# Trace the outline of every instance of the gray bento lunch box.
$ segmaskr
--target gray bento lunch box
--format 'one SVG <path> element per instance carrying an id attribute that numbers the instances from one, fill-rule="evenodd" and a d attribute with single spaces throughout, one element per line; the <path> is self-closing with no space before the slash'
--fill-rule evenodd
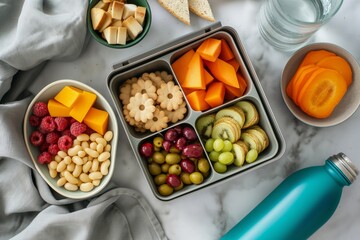
<path id="1" fill-rule="evenodd" d="M 139 164 L 154 195 L 161 200 L 171 200 L 178 197 L 214 184 L 219 183 L 258 168 L 281 158 L 285 151 L 285 141 L 262 88 L 259 80 L 240 40 L 235 29 L 227 26 L 221 26 L 221 23 L 216 23 L 197 32 L 186 35 L 174 41 L 121 63 L 114 65 L 114 69 L 109 75 L 107 79 L 108 88 L 125 131 Z M 260 116 L 260 120 L 259 124 L 266 132 L 270 140 L 270 144 L 264 151 L 260 153 L 257 160 L 250 164 L 245 164 L 241 167 L 231 166 L 226 173 L 217 173 L 214 169 L 205 150 L 204 151 L 206 157 L 210 164 L 210 173 L 200 185 L 188 185 L 168 196 L 164 196 L 160 195 L 151 175 L 148 170 L 148 162 L 139 152 L 139 145 L 145 141 L 152 139 L 159 134 L 158 132 L 152 133 L 150 131 L 143 133 L 136 132 L 125 120 L 123 113 L 121 100 L 119 98 L 119 91 L 121 84 L 125 82 L 129 78 L 141 76 L 144 72 L 166 71 L 174 76 L 174 81 L 180 86 L 172 69 L 171 64 L 182 55 L 191 49 L 196 49 L 203 41 L 210 37 L 221 39 L 225 39 L 231 48 L 234 54 L 236 59 L 240 64 L 240 71 L 247 83 L 247 89 L 243 96 L 225 103 L 215 108 L 202 112 L 193 110 L 184 96 L 187 106 L 187 114 L 184 119 L 174 124 L 169 124 L 168 128 L 161 130 L 162 133 L 168 129 L 177 125 L 190 124 L 196 130 L 195 125 L 196 121 L 200 116 L 216 112 L 225 107 L 228 107 L 241 100 L 247 100 L 252 102 L 256 106 Z M 197 132 L 199 139 L 201 139 L 199 133 Z M 201 143 L 204 148 L 204 142 Z"/>

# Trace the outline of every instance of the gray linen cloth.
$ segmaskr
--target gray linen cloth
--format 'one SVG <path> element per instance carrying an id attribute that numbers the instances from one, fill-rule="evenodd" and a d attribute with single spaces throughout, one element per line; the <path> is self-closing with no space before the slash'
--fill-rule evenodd
<path id="1" fill-rule="evenodd" d="M 22 129 L 22 124 L 24 113 L 32 97 L 0 105 L 0 239 L 75 239 L 79 240 L 92 239 L 168 239 L 151 207 L 141 195 L 134 190 L 121 188 L 111 184 L 99 195 L 91 199 L 81 201 L 63 198 L 55 194 L 36 171 L 24 144 Z M 14 88 L 12 84 L 14 76 L 19 70 L 24 71 L 32 69 L 48 59 L 59 59 L 64 60 L 77 57 L 83 48 L 86 32 L 86 16 L 87 0 L 0 0 L 0 100 L 9 89 Z"/>

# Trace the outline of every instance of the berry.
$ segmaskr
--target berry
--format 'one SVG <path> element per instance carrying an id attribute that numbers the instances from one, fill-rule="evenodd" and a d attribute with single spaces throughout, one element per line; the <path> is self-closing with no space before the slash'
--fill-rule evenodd
<path id="1" fill-rule="evenodd" d="M 52 159 L 51 158 L 51 154 L 48 152 L 42 152 L 38 157 L 38 162 L 41 164 L 46 164 L 50 163 Z"/>
<path id="2" fill-rule="evenodd" d="M 66 129 L 61 132 L 61 136 L 68 136 L 72 138 L 74 138 L 74 135 L 73 137 L 70 131 L 70 129 Z"/>
<path id="3" fill-rule="evenodd" d="M 93 132 L 94 133 L 96 132 L 92 129 L 88 127 L 87 127 L 86 131 L 84 133 L 90 136 Z"/>
<path id="4" fill-rule="evenodd" d="M 165 140 L 165 142 L 164 140 L 162 145 L 165 151 L 168 152 L 169 152 L 172 145 L 173 144 L 169 141 Z"/>
<path id="5" fill-rule="evenodd" d="M 33 115 L 32 114 L 29 118 L 29 122 L 31 126 L 36 127 L 38 127 L 40 125 L 41 119 L 40 117 Z"/>
<path id="6" fill-rule="evenodd" d="M 60 137 L 58 141 L 58 145 L 59 149 L 63 151 L 67 151 L 68 149 L 72 147 L 73 141 L 73 140 L 70 136 L 66 135 L 64 135 Z"/>
<path id="7" fill-rule="evenodd" d="M 46 137 L 46 142 L 50 144 L 54 144 L 57 143 L 59 138 L 60 138 L 60 134 L 57 132 L 51 132 L 47 134 Z"/>
<path id="8" fill-rule="evenodd" d="M 32 111 L 34 115 L 39 117 L 43 117 L 49 114 L 48 107 L 47 109 L 47 104 L 44 102 L 36 102 L 33 106 Z"/>
<path id="9" fill-rule="evenodd" d="M 73 119 L 75 118 L 69 117 L 68 120 L 70 124 L 70 125 L 74 123 L 75 122 L 77 122 L 77 120 Z"/>
<path id="10" fill-rule="evenodd" d="M 167 141 L 173 142 L 176 141 L 178 139 L 178 135 L 179 135 L 177 131 L 173 129 L 170 129 L 166 131 L 164 138 Z"/>
<path id="11" fill-rule="evenodd" d="M 50 144 L 50 146 L 48 148 L 48 152 L 53 156 L 57 155 L 57 154 L 60 150 L 57 144 L 56 143 L 54 144 Z"/>
<path id="12" fill-rule="evenodd" d="M 44 116 L 46 117 L 42 118 L 40 125 L 40 129 L 45 132 L 51 132 L 55 130 L 56 128 L 56 124 L 54 120 L 55 119 L 50 116 Z"/>
<path id="13" fill-rule="evenodd" d="M 44 152 L 48 151 L 48 148 L 50 144 L 45 141 L 43 143 L 39 148 L 40 148 L 40 152 Z"/>
<path id="14" fill-rule="evenodd" d="M 44 136 L 41 132 L 37 131 L 35 131 L 31 133 L 30 137 L 30 141 L 32 145 L 37 146 L 41 146 L 44 142 Z"/>
<path id="15" fill-rule="evenodd" d="M 62 117 L 56 117 L 54 120 L 56 124 L 56 129 L 57 131 L 61 131 L 65 130 L 68 126 L 69 125 L 69 121 L 66 118 Z"/>
<path id="16" fill-rule="evenodd" d="M 73 136 L 77 136 L 85 132 L 87 128 L 87 125 L 82 123 L 77 122 L 73 122 L 75 123 L 72 123 L 70 127 L 70 131 Z"/>

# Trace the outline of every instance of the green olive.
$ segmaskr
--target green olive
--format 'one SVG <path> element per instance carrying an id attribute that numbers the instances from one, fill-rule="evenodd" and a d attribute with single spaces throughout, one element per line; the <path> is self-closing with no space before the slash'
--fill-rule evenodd
<path id="1" fill-rule="evenodd" d="M 161 148 L 164 140 L 163 137 L 157 136 L 159 137 L 155 137 L 153 140 L 154 147 L 156 147 Z"/>
<path id="2" fill-rule="evenodd" d="M 173 188 L 168 185 L 166 183 L 161 185 L 158 188 L 159 193 L 164 196 L 168 196 L 172 194 L 174 190 L 173 189 Z"/>
<path id="3" fill-rule="evenodd" d="M 153 148 L 155 152 L 158 152 L 162 149 L 160 147 L 154 146 Z"/>
<path id="4" fill-rule="evenodd" d="M 159 164 L 161 164 L 165 162 L 165 156 L 160 152 L 154 152 L 152 156 L 153 161 Z"/>
<path id="5" fill-rule="evenodd" d="M 159 175 L 161 173 L 161 169 L 159 165 L 160 164 L 158 164 L 154 162 L 153 162 L 149 164 L 148 167 L 150 174 L 154 176 Z"/>
<path id="6" fill-rule="evenodd" d="M 154 181 L 156 185 L 161 185 L 165 183 L 166 183 L 166 175 L 164 174 L 160 174 L 156 176 L 155 175 Z"/>
<path id="7" fill-rule="evenodd" d="M 181 173 L 181 169 L 180 165 L 176 164 L 172 165 L 169 167 L 169 169 L 168 173 L 171 174 L 180 175 Z"/>
<path id="8" fill-rule="evenodd" d="M 161 165 L 161 171 L 164 173 L 168 173 L 170 166 L 170 164 L 166 163 L 162 164 Z"/>
<path id="9" fill-rule="evenodd" d="M 191 173 L 189 177 L 190 177 L 190 181 L 194 184 L 201 184 L 203 181 L 203 175 L 199 172 L 195 172 Z"/>
<path id="10" fill-rule="evenodd" d="M 168 153 L 165 158 L 166 163 L 171 164 L 176 164 L 180 162 L 181 160 L 181 158 L 179 154 L 173 153 Z"/>
<path id="11" fill-rule="evenodd" d="M 180 153 L 181 151 L 174 146 L 171 146 L 170 151 L 169 149 L 170 153 Z"/>
<path id="12" fill-rule="evenodd" d="M 209 172 L 210 166 L 209 162 L 204 158 L 202 158 L 198 160 L 198 165 L 197 165 L 200 172 L 205 173 Z M 156 163 L 155 159 L 154 160 Z"/>
<path id="13" fill-rule="evenodd" d="M 185 172 L 182 172 L 180 175 L 180 177 L 183 183 L 187 185 L 193 184 L 192 183 L 190 179 L 190 174 Z"/>

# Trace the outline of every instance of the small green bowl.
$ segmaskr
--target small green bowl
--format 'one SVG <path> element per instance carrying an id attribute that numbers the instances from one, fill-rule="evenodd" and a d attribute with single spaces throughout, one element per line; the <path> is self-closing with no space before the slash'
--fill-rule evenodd
<path id="1" fill-rule="evenodd" d="M 147 1 L 145 0 L 128 0 L 127 3 L 129 3 L 134 4 L 138 6 L 142 6 L 146 8 L 146 14 L 143 27 L 143 30 L 136 39 L 128 41 L 125 45 L 115 44 L 108 44 L 108 42 L 104 39 L 102 37 L 100 32 L 94 30 L 92 26 L 91 19 L 91 13 L 90 15 L 91 9 L 100 1 L 98 0 L 91 0 L 88 6 L 87 15 L 87 26 L 89 31 L 96 41 L 108 47 L 113 48 L 119 49 L 123 48 L 127 48 L 137 44 L 138 43 L 144 38 L 150 29 L 152 18 L 151 9 Z"/>

